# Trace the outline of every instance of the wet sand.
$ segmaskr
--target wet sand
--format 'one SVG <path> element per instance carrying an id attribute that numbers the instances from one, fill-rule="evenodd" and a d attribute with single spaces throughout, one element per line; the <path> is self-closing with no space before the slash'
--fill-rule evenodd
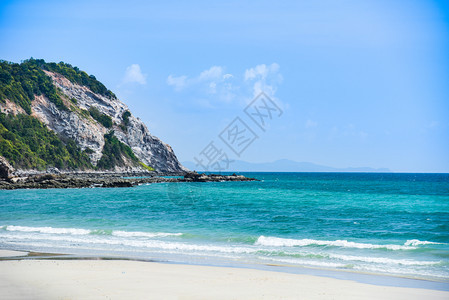
<path id="1" fill-rule="evenodd" d="M 18 253 L 2 250 L 0 256 L 9 255 L 11 260 L 0 261 L 0 293 L 4 299 L 203 299 L 449 299 L 449 292 L 435 290 L 374 285 L 351 281 L 311 275 L 293 274 L 252 269 L 187 265 L 123 260 L 41 259 L 13 259 L 13 256 L 27 255 L 27 252 Z"/>

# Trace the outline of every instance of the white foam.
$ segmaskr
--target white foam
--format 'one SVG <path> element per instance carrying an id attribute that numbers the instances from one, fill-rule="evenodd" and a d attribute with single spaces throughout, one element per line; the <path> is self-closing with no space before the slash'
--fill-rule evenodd
<path id="1" fill-rule="evenodd" d="M 378 273 L 397 274 L 417 276 L 422 277 L 422 276 L 427 277 L 440 278 L 444 280 L 448 276 L 446 272 L 438 272 L 422 269 L 415 269 L 405 268 L 391 267 L 385 268 L 385 266 L 371 266 L 363 265 L 359 266 L 355 265 L 353 269 Z"/>
<path id="2" fill-rule="evenodd" d="M 149 238 L 160 237 L 179 236 L 180 236 L 184 233 L 171 233 L 157 232 L 153 233 L 147 232 L 136 232 L 118 231 L 114 231 L 113 230 L 112 235 L 120 237 L 145 237 Z"/>
<path id="3" fill-rule="evenodd" d="M 64 228 L 42 227 L 31 227 L 19 226 L 9 225 L 4 228 L 8 231 L 30 232 L 35 232 L 53 234 L 65 234 L 82 235 L 86 235 L 91 233 L 91 230 L 75 228 Z"/>
<path id="4" fill-rule="evenodd" d="M 49 241 L 55 241 L 72 243 L 87 244 L 123 245 L 124 246 L 143 248 L 162 249 L 167 250 L 190 251 L 201 251 L 227 253 L 254 253 L 260 250 L 256 248 L 234 246 L 204 245 L 200 244 L 191 244 L 176 242 L 168 242 L 156 240 L 140 240 L 108 236 L 93 235 L 81 236 L 52 235 L 43 237 L 31 234 L 22 234 L 13 236 L 16 242 L 18 240 Z M 0 238 L 10 238 L 12 237 L 0 233 Z"/>
<path id="5" fill-rule="evenodd" d="M 422 266 L 429 265 L 436 265 L 442 262 L 440 261 L 418 261 L 406 259 L 392 259 L 384 257 L 369 257 L 359 256 L 345 255 L 333 254 L 329 254 L 328 257 L 330 258 L 342 260 L 347 261 L 359 261 L 371 263 L 385 264 L 396 265 L 405 265 L 409 266 L 416 265 L 414 266 L 424 265 Z"/>
<path id="6" fill-rule="evenodd" d="M 159 249 L 184 252 L 209 252 L 235 254 L 251 254 L 260 253 L 260 251 L 265 251 L 270 252 L 270 250 L 261 248 L 252 247 L 211 245 L 182 243 L 180 242 L 171 242 L 156 240 L 139 240 L 126 237 L 142 236 L 137 232 L 125 232 L 125 234 L 119 233 L 114 236 L 87 235 L 81 236 L 71 236 L 57 235 L 44 237 L 31 234 L 14 235 L 15 240 L 54 241 L 84 244 L 90 244 L 119 245 L 129 247 Z M 358 261 L 370 263 L 381 264 L 414 266 L 438 265 L 441 261 L 418 261 L 403 259 L 392 259 L 384 257 L 373 257 L 333 254 L 322 254 L 324 259 L 324 257 L 346 261 Z M 278 238 L 270 238 L 269 242 L 264 242 L 264 239 L 258 240 L 259 244 L 264 244 L 270 246 L 274 244 L 277 246 L 286 244 L 278 242 L 272 243 L 273 240 Z M 301 245 L 317 244 L 314 242 L 309 242 L 301 240 Z M 322 266 L 331 266 L 332 262 L 323 262 Z M 299 253 L 289 252 L 284 253 L 288 255 L 296 255 Z M 335 267 L 341 267 L 345 264 L 336 263 Z M 1 238 L 9 237 L 0 233 Z M 292 244 L 296 245 L 299 243 L 288 243 L 288 246 Z M 312 253 L 304 253 L 305 257 Z M 301 260 L 302 264 L 306 263 L 306 260 Z M 296 259 L 290 260 L 293 264 Z M 276 258 L 276 262 L 282 260 Z M 155 235 L 149 234 L 152 238 Z M 146 237 L 146 233 L 141 233 Z"/>
<path id="7" fill-rule="evenodd" d="M 283 263 L 301 265 L 313 266 L 317 267 L 336 268 L 343 268 L 348 266 L 346 264 L 330 262 L 326 261 L 308 260 L 302 259 L 292 259 L 276 258 L 258 257 L 259 259 L 264 260 L 268 260 L 279 263 Z"/>
<path id="8" fill-rule="evenodd" d="M 411 240 L 407 240 L 404 244 L 406 246 L 417 246 L 421 245 L 438 244 L 443 244 L 445 243 L 441 243 L 426 241 L 422 241 L 415 239 Z"/>
<path id="9" fill-rule="evenodd" d="M 383 245 L 364 243 L 350 242 L 346 240 L 341 240 L 329 241 L 325 240 L 303 239 L 298 240 L 296 239 L 287 239 L 283 238 L 271 237 L 260 236 L 255 244 L 258 245 L 268 246 L 283 247 L 293 247 L 298 246 L 300 247 L 316 245 L 321 246 L 331 246 L 347 248 L 370 249 L 377 249 L 400 250 L 404 250 L 417 249 L 414 247 L 403 245 L 395 245 L 393 244 Z"/>
<path id="10" fill-rule="evenodd" d="M 18 232 L 31 232 L 49 234 L 55 234 L 78 235 L 85 235 L 94 234 L 100 232 L 107 233 L 103 230 L 94 230 L 75 228 L 65 228 L 43 227 L 33 227 L 21 226 L 7 225 L 7 226 L 0 227 L 7 231 Z M 112 235 L 120 237 L 142 237 L 151 238 L 158 237 L 181 236 L 183 233 L 176 233 L 154 232 L 138 232 L 116 231 L 112 231 Z"/>

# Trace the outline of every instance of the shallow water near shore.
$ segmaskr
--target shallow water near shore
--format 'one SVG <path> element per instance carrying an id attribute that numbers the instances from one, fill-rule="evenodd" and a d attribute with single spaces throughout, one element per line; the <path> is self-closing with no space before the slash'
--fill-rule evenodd
<path id="1" fill-rule="evenodd" d="M 304 173 L 243 173 L 261 180 L 257 182 L 156 183 L 130 188 L 65 189 L 0 191 L 0 248 L 63 253 L 112 255 L 198 264 L 235 265 L 279 265 L 287 268 L 304 267 L 383 274 L 449 282 L 449 174 Z"/>

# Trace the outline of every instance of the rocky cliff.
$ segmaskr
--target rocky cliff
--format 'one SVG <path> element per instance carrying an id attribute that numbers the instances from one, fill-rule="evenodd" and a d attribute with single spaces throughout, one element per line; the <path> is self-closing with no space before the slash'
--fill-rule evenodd
<path id="1" fill-rule="evenodd" d="M 29 114 L 43 123 L 64 142 L 71 140 L 75 141 L 80 150 L 88 156 L 91 164 L 95 168 L 106 154 L 106 136 L 111 134 L 132 150 L 127 157 L 122 157 L 119 164 L 108 165 L 115 171 L 122 171 L 139 170 L 153 168 L 157 171 L 164 172 L 179 172 L 185 170 L 176 157 L 172 148 L 150 133 L 147 127 L 140 119 L 133 116 L 126 105 L 118 99 L 108 90 L 110 94 L 95 92 L 89 87 L 69 79 L 65 76 L 54 71 L 41 64 L 40 68 L 50 80 L 56 89 L 59 100 L 54 100 L 45 93 L 33 93 L 31 100 Z M 27 114 L 19 101 L 12 101 L 5 96 L 0 100 L 0 111 L 7 114 Z M 74 72 L 81 72 L 76 68 Z"/>

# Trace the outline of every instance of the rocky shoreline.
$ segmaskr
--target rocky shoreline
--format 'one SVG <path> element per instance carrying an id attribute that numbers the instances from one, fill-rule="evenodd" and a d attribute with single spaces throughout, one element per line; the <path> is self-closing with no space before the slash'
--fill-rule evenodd
<path id="1" fill-rule="evenodd" d="M 93 172 L 50 173 L 22 172 L 13 177 L 6 178 L 0 181 L 0 190 L 27 189 L 71 188 L 115 187 L 131 187 L 148 183 L 175 182 L 213 182 L 236 181 L 257 181 L 257 179 L 234 174 L 230 175 L 208 174 L 192 172 L 176 173 L 135 172 L 129 173 Z"/>

